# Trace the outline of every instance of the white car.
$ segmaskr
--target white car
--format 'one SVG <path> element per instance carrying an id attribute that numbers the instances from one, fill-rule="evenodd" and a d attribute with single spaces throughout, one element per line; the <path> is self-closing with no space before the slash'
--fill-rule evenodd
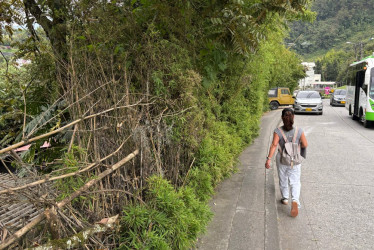
<path id="1" fill-rule="evenodd" d="M 296 96 L 295 98 L 294 109 L 295 114 L 300 113 L 315 113 L 321 115 L 323 114 L 323 105 L 321 96 L 319 92 L 315 91 L 299 91 Z"/>

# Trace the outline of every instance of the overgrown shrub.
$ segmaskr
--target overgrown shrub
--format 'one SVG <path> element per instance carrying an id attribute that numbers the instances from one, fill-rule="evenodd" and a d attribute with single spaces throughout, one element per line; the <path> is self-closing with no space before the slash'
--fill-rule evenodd
<path id="1" fill-rule="evenodd" d="M 204 230 L 208 221 L 211 216 L 211 213 L 206 203 L 200 201 L 194 192 L 190 187 L 182 187 L 177 191 L 171 183 L 159 176 L 154 176 L 148 179 L 148 185 L 146 195 L 147 201 L 147 205 L 132 205 L 125 208 L 123 216 L 121 220 L 121 243 L 119 249 L 187 249 L 193 246 L 193 242 L 197 239 L 198 234 Z"/>

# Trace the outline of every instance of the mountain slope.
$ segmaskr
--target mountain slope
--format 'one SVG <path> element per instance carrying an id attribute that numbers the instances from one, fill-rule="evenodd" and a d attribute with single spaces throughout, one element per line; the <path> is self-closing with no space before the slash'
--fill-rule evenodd
<path id="1" fill-rule="evenodd" d="M 368 43 L 374 43 L 368 40 L 374 36 L 374 7 L 374 0 L 365 1 L 363 0 L 316 0 L 311 9 L 317 13 L 317 17 L 313 24 L 298 21 L 292 24 L 290 35 L 286 42 L 293 45 L 292 48 L 305 58 L 309 58 L 321 55 L 333 48 L 337 49 L 344 48 L 349 49 L 348 41 L 355 43 L 361 42 Z"/>

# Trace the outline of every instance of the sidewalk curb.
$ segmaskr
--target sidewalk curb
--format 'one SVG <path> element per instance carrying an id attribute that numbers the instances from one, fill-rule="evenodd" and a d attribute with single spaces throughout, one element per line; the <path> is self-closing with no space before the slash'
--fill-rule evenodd
<path id="1" fill-rule="evenodd" d="M 265 171 L 265 239 L 264 250 L 279 250 L 281 249 L 279 233 L 278 222 L 277 202 L 276 197 L 275 190 L 276 192 L 275 183 L 275 162 L 273 159 L 272 163 L 272 167 L 268 170 Z M 279 116 L 279 118 L 275 124 L 274 122 L 270 128 L 268 148 L 270 148 L 273 136 L 272 132 L 275 128 L 279 126 L 281 120 Z"/>

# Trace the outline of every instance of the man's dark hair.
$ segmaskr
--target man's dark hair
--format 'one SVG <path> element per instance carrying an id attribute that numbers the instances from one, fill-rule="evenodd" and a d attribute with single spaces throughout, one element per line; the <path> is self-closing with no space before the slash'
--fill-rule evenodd
<path id="1" fill-rule="evenodd" d="M 284 117 L 288 111 L 289 112 L 293 115 L 294 115 L 294 110 L 290 108 L 286 108 L 282 110 L 282 117 Z"/>

